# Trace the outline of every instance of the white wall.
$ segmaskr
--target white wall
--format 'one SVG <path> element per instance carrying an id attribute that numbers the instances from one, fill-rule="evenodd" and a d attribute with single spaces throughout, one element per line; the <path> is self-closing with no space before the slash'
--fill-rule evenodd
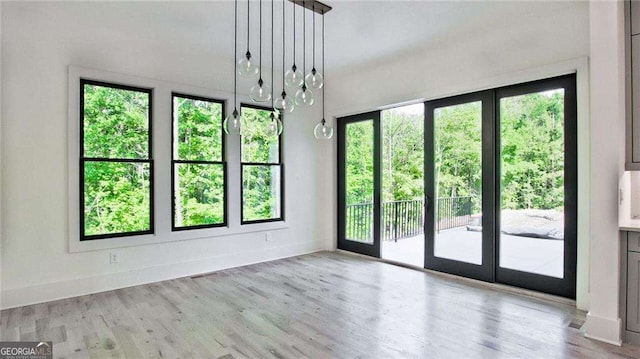
<path id="1" fill-rule="evenodd" d="M 620 344 L 621 330 L 619 312 L 620 244 L 618 230 L 618 181 L 624 170 L 625 114 L 624 73 L 624 21 L 623 2 L 590 2 L 590 69 L 592 88 L 590 100 L 592 137 L 591 146 L 591 209 L 593 221 L 591 228 L 591 249 L 590 304 L 586 327 L 587 336 L 616 344 Z"/>
<path id="2" fill-rule="evenodd" d="M 566 7 L 550 13 L 545 10 L 545 2 L 540 2 L 540 12 L 521 13 L 516 16 L 501 19 L 479 31 L 458 34 L 454 37 L 448 37 L 422 52 L 385 63 L 372 63 L 356 70 L 330 75 L 333 81 L 327 81 L 327 102 L 331 116 L 341 116 L 373 110 L 386 106 L 407 101 L 421 101 L 570 73 L 577 72 L 578 108 L 579 193 L 577 307 L 584 309 L 589 308 L 588 282 L 589 264 L 589 195 L 604 190 L 601 186 L 588 191 L 590 178 L 589 107 L 589 79 L 587 57 L 589 53 L 589 5 L 585 2 L 567 3 Z M 327 184 L 326 192 L 335 193 L 336 178 L 335 161 L 324 162 L 324 180 Z M 321 202 L 327 209 L 336 207 L 336 197 Z M 329 227 L 335 227 L 336 220 L 334 215 L 325 219 Z M 616 186 L 605 189 L 615 191 Z M 327 52 L 332 51 L 328 43 Z M 618 176 L 616 170 L 611 176 Z"/>
<path id="3" fill-rule="evenodd" d="M 313 140 L 313 127 L 319 119 L 318 106 L 306 111 L 298 111 L 285 119 L 286 228 L 272 231 L 273 240 L 266 243 L 264 233 L 258 232 L 213 237 L 120 248 L 120 264 L 109 264 L 108 250 L 69 253 L 69 242 L 75 231 L 68 226 L 68 186 L 69 181 L 67 157 L 68 130 L 67 65 L 74 65 L 176 83 L 211 89 L 231 99 L 233 59 L 222 59 L 208 46 L 197 46 L 198 41 L 216 43 L 215 34 L 206 34 L 196 40 L 178 37 L 166 38 L 155 34 L 170 31 L 165 28 L 136 28 L 139 32 L 123 30 L 133 28 L 137 17 L 125 7 L 142 6 L 151 10 L 156 6 L 171 6 L 165 3 L 138 4 L 26 3 L 2 3 L 2 114 L 1 155 L 2 167 L 1 294 L 3 308 L 216 270 L 222 268 L 306 253 L 329 247 L 328 242 L 321 241 L 316 229 L 317 168 L 313 159 L 319 158 L 324 145 Z M 239 193 L 239 173 L 230 173 L 230 193 Z M 169 195 L 157 204 L 156 212 L 170 213 Z M 102 10 L 123 5 L 123 16 L 112 17 Z M 168 236 L 169 222 L 155 224 L 165 229 L 157 232 L 159 237 Z M 232 15 L 232 2 L 198 6 L 221 6 Z M 156 167 L 166 174 L 169 165 L 156 159 Z M 168 143 L 156 143 L 159 153 L 167 153 Z M 227 39 L 232 32 L 232 28 L 216 35 Z M 238 196 L 229 199 L 238 208 Z M 239 212 L 229 214 L 237 219 Z"/>

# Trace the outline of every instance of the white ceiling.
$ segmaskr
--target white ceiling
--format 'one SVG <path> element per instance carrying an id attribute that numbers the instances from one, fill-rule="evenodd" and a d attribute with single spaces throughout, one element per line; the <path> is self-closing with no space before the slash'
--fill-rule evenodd
<path id="1" fill-rule="evenodd" d="M 548 2 L 544 1 L 518 2 L 477 1 L 473 2 L 397 1 L 363 1 L 327 0 L 327 4 L 334 8 L 326 16 L 327 70 L 334 71 L 384 61 L 423 50 L 442 41 L 454 41 L 461 36 L 473 36 L 488 27 L 502 27 L 517 26 L 521 17 L 542 16 L 557 11 L 583 11 L 589 4 L 585 2 Z M 233 55 L 233 18 L 234 2 L 228 1 L 190 2 L 175 1 L 171 2 L 106 2 L 24 3 L 24 11 L 42 11 L 57 21 L 74 22 L 81 26 L 100 27 L 101 33 L 121 36 L 133 36 L 166 46 L 201 48 L 215 56 L 211 61 L 230 62 Z M 246 1 L 239 1 L 240 30 L 239 57 L 246 46 Z M 258 55 L 258 1 L 253 0 L 251 4 L 252 10 L 252 53 Z M 282 0 L 276 0 L 276 63 L 280 65 Z M 291 3 L 286 0 L 287 22 L 287 42 L 291 45 Z M 263 5 L 265 13 L 265 37 L 269 35 L 270 2 L 264 0 Z M 302 24 L 298 7 L 298 32 Z M 308 11 L 308 31 L 310 27 L 311 15 Z M 263 51 L 269 51 L 267 42 Z M 302 68 L 302 60 L 297 63 Z"/>

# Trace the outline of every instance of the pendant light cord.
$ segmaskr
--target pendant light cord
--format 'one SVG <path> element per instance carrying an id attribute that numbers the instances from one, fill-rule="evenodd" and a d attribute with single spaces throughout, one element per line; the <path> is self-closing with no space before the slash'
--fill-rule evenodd
<path id="1" fill-rule="evenodd" d="M 238 0 L 235 0 L 234 19 L 234 112 L 238 111 L 237 110 L 237 49 L 238 27 Z"/>
<path id="2" fill-rule="evenodd" d="M 250 54 L 250 1 L 252 0 L 247 0 L 247 54 Z"/>
<path id="3" fill-rule="evenodd" d="M 295 66 L 296 58 L 296 11 L 295 6 L 296 6 L 295 2 L 292 2 L 293 18 L 293 66 Z"/>
<path id="4" fill-rule="evenodd" d="M 260 56 L 259 63 L 259 73 L 260 71 L 259 77 L 259 81 L 260 83 L 262 79 L 261 74 L 262 76 L 262 0 L 260 0 L 259 3 L 259 58 Z"/>
<path id="5" fill-rule="evenodd" d="M 285 0 L 282 0 L 282 83 L 283 93 L 285 93 Z"/>
<path id="6" fill-rule="evenodd" d="M 272 111 L 274 108 L 274 90 L 275 86 L 274 85 L 274 1 L 276 0 L 271 0 L 271 86 L 271 103 Z"/>
<path id="7" fill-rule="evenodd" d="M 306 3 L 307 2 L 303 1 L 303 78 L 306 71 L 306 22 L 305 9 Z M 306 84 L 303 80 L 303 87 L 306 87 Z"/>
<path id="8" fill-rule="evenodd" d="M 322 70 L 325 78 L 326 80 L 325 58 L 325 29 L 324 14 L 324 10 L 322 10 Z M 326 121 L 325 120 L 325 101 L 326 103 L 325 95 L 325 91 L 326 83 L 322 88 L 322 124 L 324 125 Z"/>
<path id="9" fill-rule="evenodd" d="M 316 31 L 315 20 L 315 5 L 316 4 L 312 5 L 313 15 L 313 34 L 312 41 L 313 45 L 312 46 L 312 68 L 315 69 L 315 44 L 316 34 L 315 29 Z"/>

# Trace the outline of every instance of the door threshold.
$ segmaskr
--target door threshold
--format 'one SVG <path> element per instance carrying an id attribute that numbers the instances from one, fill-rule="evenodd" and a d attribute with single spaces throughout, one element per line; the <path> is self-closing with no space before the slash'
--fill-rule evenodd
<path id="1" fill-rule="evenodd" d="M 340 249 L 335 249 L 336 252 L 353 256 L 364 258 L 413 270 L 421 271 L 427 273 L 462 282 L 478 287 L 488 288 L 511 294 L 519 295 L 532 298 L 539 299 L 571 306 L 575 308 L 577 304 L 575 300 L 550 294 L 535 291 L 499 283 L 482 281 L 470 278 L 423 268 L 410 264 L 387 259 L 373 257 Z"/>

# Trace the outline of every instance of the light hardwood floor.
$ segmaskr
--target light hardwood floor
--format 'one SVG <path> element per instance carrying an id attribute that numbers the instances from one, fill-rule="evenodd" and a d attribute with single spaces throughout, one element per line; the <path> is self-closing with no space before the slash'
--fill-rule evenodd
<path id="1" fill-rule="evenodd" d="M 511 294 L 462 281 L 339 253 L 324 252 L 227 270 L 203 276 L 179 279 L 1 311 L 0 340 L 53 340 L 55 358 L 302 358 L 552 358 L 640 358 L 640 348 L 631 346 L 618 347 L 589 340 L 577 329 L 569 327 L 570 323 L 584 321 L 584 313 L 567 305 Z"/>

